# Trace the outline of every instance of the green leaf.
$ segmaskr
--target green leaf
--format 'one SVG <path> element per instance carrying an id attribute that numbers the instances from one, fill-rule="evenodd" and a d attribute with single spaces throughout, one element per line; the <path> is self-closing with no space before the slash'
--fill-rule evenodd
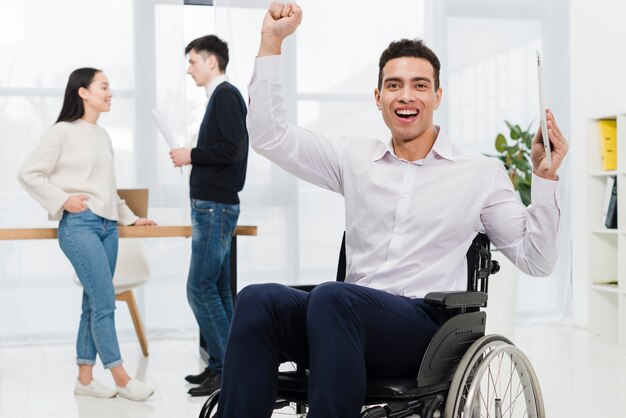
<path id="1" fill-rule="evenodd" d="M 505 148 L 507 145 L 506 139 L 503 134 L 500 133 L 496 138 L 495 145 L 496 150 L 501 153 L 503 153 Z"/>
<path id="2" fill-rule="evenodd" d="M 527 149 L 531 149 L 532 145 L 532 139 L 534 138 L 535 134 L 536 133 L 528 133 L 526 138 L 524 140 L 524 145 L 525 145 Z"/>
<path id="3" fill-rule="evenodd" d="M 513 139 L 519 139 L 522 134 L 521 127 L 520 129 L 519 125 L 514 125 L 509 122 L 505 120 L 505 124 L 506 124 L 510 131 L 510 137 Z"/>
<path id="4" fill-rule="evenodd" d="M 525 158 L 518 160 L 517 165 L 518 169 L 523 172 L 527 172 L 530 171 L 530 165 L 527 159 Z"/>

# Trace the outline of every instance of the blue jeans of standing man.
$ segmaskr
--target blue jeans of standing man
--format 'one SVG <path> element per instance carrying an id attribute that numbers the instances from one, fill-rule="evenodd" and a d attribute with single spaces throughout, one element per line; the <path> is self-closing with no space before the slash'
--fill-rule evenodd
<path id="1" fill-rule="evenodd" d="M 114 322 L 115 300 L 115 293 L 112 281 L 117 257 L 118 243 L 117 222 L 99 217 L 88 209 L 79 213 L 64 213 L 58 228 L 58 239 L 61 248 L 72 264 L 83 287 L 82 310 L 76 346 L 78 364 L 94 365 L 98 354 L 105 368 L 112 368 L 122 363 Z"/>
<path id="2" fill-rule="evenodd" d="M 187 298 L 199 326 L 201 334 L 206 343 L 209 356 L 209 368 L 214 371 L 221 372 L 227 338 L 233 313 L 233 304 L 230 286 L 230 248 L 232 236 L 239 216 L 239 205 L 222 204 L 217 202 L 192 199 L 191 204 L 192 236 L 192 252 L 187 284 Z"/>

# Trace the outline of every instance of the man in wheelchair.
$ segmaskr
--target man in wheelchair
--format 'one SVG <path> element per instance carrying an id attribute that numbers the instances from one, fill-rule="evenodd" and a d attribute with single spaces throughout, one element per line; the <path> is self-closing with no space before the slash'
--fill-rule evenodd
<path id="1" fill-rule="evenodd" d="M 553 146 L 551 168 L 547 166 L 540 129 L 534 139 L 532 151 L 533 174 L 532 203 L 527 209 L 520 203 L 501 163 L 455 145 L 442 128 L 433 125 L 433 115 L 443 97 L 439 82 L 440 60 L 421 41 L 404 39 L 390 44 L 380 57 L 378 86 L 374 89 L 375 102 L 391 135 L 386 141 L 354 137 L 330 138 L 288 123 L 279 75 L 281 44 L 301 24 L 302 10 L 295 4 L 272 3 L 264 19 L 260 46 L 249 91 L 250 104 L 247 122 L 252 146 L 259 153 L 298 177 L 345 196 L 345 239 L 346 267 L 345 282 L 324 283 L 307 292 L 276 284 L 250 285 L 239 293 L 226 350 L 217 416 L 225 418 L 270 417 L 277 397 L 279 364 L 287 359 L 308 370 L 308 393 L 302 396 L 310 418 L 358 418 L 368 395 L 368 379 L 416 378 L 432 337 L 454 313 L 483 305 L 486 299 L 464 305 L 444 296 L 437 300 L 424 300 L 431 291 L 466 291 L 468 272 L 466 253 L 477 234 L 482 233 L 526 274 L 548 276 L 556 263 L 560 216 L 557 171 L 567 151 L 567 144 L 551 112 L 547 112 L 549 136 Z"/>

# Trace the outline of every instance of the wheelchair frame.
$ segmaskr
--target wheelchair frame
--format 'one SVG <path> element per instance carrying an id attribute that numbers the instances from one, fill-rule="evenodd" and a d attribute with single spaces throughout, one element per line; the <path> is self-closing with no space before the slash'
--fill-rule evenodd
<path id="1" fill-rule="evenodd" d="M 545 417 L 543 401 L 536 374 L 526 356 L 505 337 L 498 335 L 485 336 L 486 313 L 479 309 L 486 306 L 489 275 L 499 271 L 499 264 L 491 259 L 490 242 L 485 234 L 478 234 L 467 251 L 468 279 L 468 291 L 431 292 L 423 299 L 429 304 L 453 311 L 453 315 L 440 328 L 432 338 L 422 361 L 417 378 L 406 379 L 378 379 L 368 378 L 366 397 L 360 418 L 398 418 L 412 416 L 424 418 L 437 418 L 483 417 L 482 410 L 493 408 L 494 414 L 485 416 L 501 418 L 504 411 L 512 411 L 514 401 L 523 394 L 525 417 Z M 293 404 L 296 413 L 306 417 L 308 382 L 306 370 L 298 367 L 295 371 L 279 372 L 278 392 L 274 410 Z M 511 377 L 515 373 L 520 383 L 516 394 L 513 387 L 506 388 L 506 392 L 498 394 L 494 383 L 487 381 L 486 385 L 481 379 L 493 377 L 496 373 L 490 369 L 493 361 L 511 363 Z M 219 389 L 207 399 L 200 413 L 200 418 L 209 418 L 216 409 L 219 397 Z M 342 282 L 345 277 L 345 237 L 344 233 L 338 266 L 337 280 Z M 293 286 L 302 290 L 310 290 L 315 286 Z M 490 398 L 486 400 L 483 392 L 492 392 Z M 506 400 L 500 399 L 508 396 L 509 404 L 507 409 Z"/>

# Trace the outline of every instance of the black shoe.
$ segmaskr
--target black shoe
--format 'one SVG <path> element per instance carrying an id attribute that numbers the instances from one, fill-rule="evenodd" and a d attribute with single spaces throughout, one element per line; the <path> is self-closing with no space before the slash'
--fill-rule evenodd
<path id="1" fill-rule="evenodd" d="M 206 380 L 210 375 L 214 373 L 209 367 L 206 367 L 203 372 L 200 373 L 196 375 L 187 375 L 185 378 L 186 381 L 193 384 L 200 384 Z"/>
<path id="2" fill-rule="evenodd" d="M 190 389 L 188 392 L 191 396 L 209 396 L 214 392 L 221 387 L 221 373 L 212 372 L 209 377 L 198 386 Z"/>

